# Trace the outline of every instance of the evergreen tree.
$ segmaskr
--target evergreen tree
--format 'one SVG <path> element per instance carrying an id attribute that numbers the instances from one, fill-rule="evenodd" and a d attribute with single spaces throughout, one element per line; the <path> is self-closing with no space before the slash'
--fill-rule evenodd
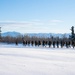
<path id="1" fill-rule="evenodd" d="M 37 46 L 37 41 L 35 41 L 35 46 Z"/>
<path id="2" fill-rule="evenodd" d="M 75 44 L 73 40 L 72 42 L 72 46 L 74 49 Z"/>
<path id="3" fill-rule="evenodd" d="M 42 44 L 40 43 L 42 42 L 38 41 L 38 46 Z"/>
<path id="4" fill-rule="evenodd" d="M 25 45 L 25 41 L 23 39 L 23 45 Z"/>
<path id="5" fill-rule="evenodd" d="M 49 47 L 51 47 L 51 41 L 48 42 Z"/>
<path id="6" fill-rule="evenodd" d="M 30 45 L 30 41 L 28 41 L 28 47 Z"/>
<path id="7" fill-rule="evenodd" d="M 1 39 L 1 26 L 0 28 L 0 41 Z"/>
<path id="8" fill-rule="evenodd" d="M 53 41 L 53 48 L 55 48 L 55 41 Z"/>
<path id="9" fill-rule="evenodd" d="M 66 48 L 68 48 L 68 42 L 66 40 Z"/>
<path id="10" fill-rule="evenodd" d="M 26 40 L 26 46 L 28 44 Z"/>
<path id="11" fill-rule="evenodd" d="M 15 45 L 18 45 L 18 41 L 17 38 L 15 43 L 17 44 Z"/>
<path id="12" fill-rule="evenodd" d="M 70 40 L 68 43 L 68 44 L 70 48 L 71 43 Z"/>
<path id="13" fill-rule="evenodd" d="M 42 44 L 44 48 L 45 45 L 45 41 L 43 39 Z"/>
<path id="14" fill-rule="evenodd" d="M 32 47 L 34 43 L 32 40 L 31 43 Z"/>
<path id="15" fill-rule="evenodd" d="M 63 45 L 63 42 L 62 41 L 60 43 L 62 49 Z"/>
<path id="16" fill-rule="evenodd" d="M 59 48 L 59 41 L 57 41 L 56 44 L 57 44 L 57 48 Z"/>

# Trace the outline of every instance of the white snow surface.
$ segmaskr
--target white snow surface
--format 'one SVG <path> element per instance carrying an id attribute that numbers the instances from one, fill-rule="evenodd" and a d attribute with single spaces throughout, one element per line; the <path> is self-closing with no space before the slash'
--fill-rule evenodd
<path id="1" fill-rule="evenodd" d="M 3 45 L 1 45 L 0 50 L 0 75 L 75 75 L 75 49 L 71 48 L 65 49 L 67 48 L 40 48 L 36 47 L 32 48 L 24 47 L 22 49 L 22 45 L 21 48 L 17 47 L 16 46 L 11 48 L 12 47 L 7 47 L 5 44 L 3 48 Z"/>

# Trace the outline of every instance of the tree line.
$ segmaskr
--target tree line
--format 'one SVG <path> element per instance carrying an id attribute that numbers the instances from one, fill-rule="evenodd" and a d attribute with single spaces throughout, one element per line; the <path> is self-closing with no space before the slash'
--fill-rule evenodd
<path id="1" fill-rule="evenodd" d="M 1 42 L 10 44 L 11 43 L 15 43 L 17 45 L 20 43 L 24 45 L 25 46 L 36 46 L 34 47 L 39 46 L 37 47 L 41 46 L 44 47 L 48 47 L 52 48 L 51 47 L 55 48 L 58 47 L 56 48 L 62 47 L 60 48 L 67 47 L 65 48 L 73 47 L 74 49 L 75 45 L 75 40 L 72 41 L 71 39 L 64 36 L 62 38 L 56 37 L 50 36 L 52 37 L 47 38 L 45 37 L 41 37 L 33 36 L 31 37 L 27 35 L 21 36 L 23 35 L 18 35 L 20 36 L 14 37 L 9 36 L 3 37 L 1 38 Z"/>

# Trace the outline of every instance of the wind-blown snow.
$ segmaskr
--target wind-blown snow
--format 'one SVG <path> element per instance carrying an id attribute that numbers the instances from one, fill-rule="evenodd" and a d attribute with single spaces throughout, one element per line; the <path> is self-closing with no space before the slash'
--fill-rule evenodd
<path id="1" fill-rule="evenodd" d="M 4 47 L 0 48 L 0 75 L 75 75 L 75 50 L 71 48 L 69 49 L 63 48 L 65 49 L 61 48 L 63 49 L 59 48 L 60 49 L 54 48 L 56 49 L 52 48 L 2 48 Z"/>

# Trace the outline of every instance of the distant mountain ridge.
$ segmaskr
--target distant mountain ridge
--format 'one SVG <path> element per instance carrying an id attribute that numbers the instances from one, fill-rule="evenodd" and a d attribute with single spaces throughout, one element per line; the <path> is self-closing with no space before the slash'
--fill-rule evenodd
<path id="1" fill-rule="evenodd" d="M 52 37 L 50 36 L 56 37 L 60 37 L 60 38 L 64 36 L 67 37 L 69 37 L 70 34 L 69 33 L 63 34 L 59 33 L 55 34 L 57 33 L 27 33 L 23 34 L 18 32 L 13 32 L 15 31 L 11 32 L 8 32 L 2 33 L 2 36 L 5 36 L 3 37 L 7 36 L 16 37 L 20 35 L 23 35 L 21 36 L 26 35 L 32 37 L 32 36 L 41 37 Z"/>
<path id="2" fill-rule="evenodd" d="M 14 32 L 8 32 L 2 33 L 2 37 L 3 35 L 4 37 L 7 36 L 15 37 L 23 34 L 21 34 L 21 33 L 13 31 Z"/>

